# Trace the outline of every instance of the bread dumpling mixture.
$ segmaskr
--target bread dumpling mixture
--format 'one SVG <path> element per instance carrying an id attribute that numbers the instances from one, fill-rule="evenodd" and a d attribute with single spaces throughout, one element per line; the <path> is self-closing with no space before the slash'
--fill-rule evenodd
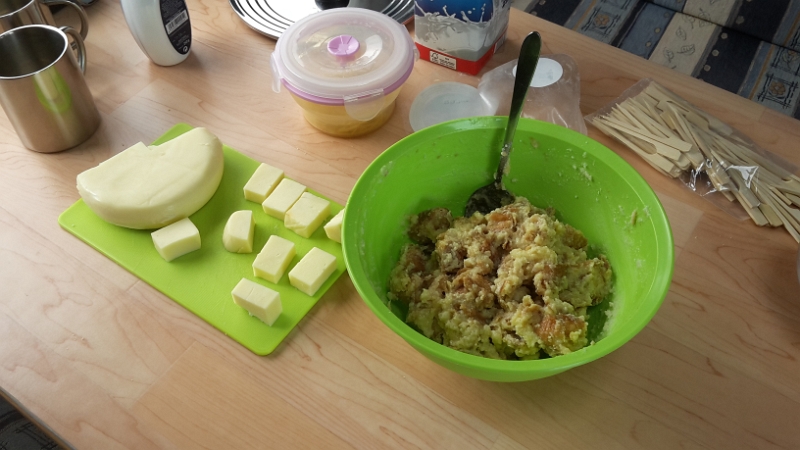
<path id="1" fill-rule="evenodd" d="M 610 293 L 612 272 L 609 262 L 603 254 L 591 259 L 586 256 L 587 240 L 580 231 L 557 220 L 552 209 L 545 210 L 533 207 L 526 198 L 517 197 L 515 202 L 485 215 L 478 213 L 469 218 L 453 218 L 449 210 L 437 207 L 412 217 L 408 234 L 413 242 L 404 247 L 389 282 L 389 299 L 408 303 L 407 321 L 430 339 L 463 352 L 498 359 L 538 359 L 542 351 L 550 356 L 567 354 L 587 346 L 587 307 L 601 302 Z"/>

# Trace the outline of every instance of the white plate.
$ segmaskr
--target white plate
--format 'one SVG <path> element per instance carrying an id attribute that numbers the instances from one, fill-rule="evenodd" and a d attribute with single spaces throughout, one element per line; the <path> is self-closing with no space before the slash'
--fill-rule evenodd
<path id="1" fill-rule="evenodd" d="M 277 39 L 290 26 L 297 21 L 321 10 L 315 0 L 229 0 L 232 8 L 246 24 L 255 30 L 272 38 Z M 355 7 L 369 9 L 381 12 L 401 23 L 406 23 L 413 19 L 414 11 L 414 0 L 350 0 L 348 7 Z"/>

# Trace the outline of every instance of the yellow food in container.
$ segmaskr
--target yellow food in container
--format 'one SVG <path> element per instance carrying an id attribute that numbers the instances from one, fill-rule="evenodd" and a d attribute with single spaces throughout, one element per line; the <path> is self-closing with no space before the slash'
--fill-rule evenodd
<path id="1" fill-rule="evenodd" d="M 293 99 L 302 107 L 305 119 L 313 126 L 323 132 L 330 135 L 347 138 L 360 136 L 371 132 L 381 127 L 391 118 L 395 108 L 395 100 L 401 89 L 398 89 L 390 95 L 383 97 L 382 106 L 379 113 L 372 119 L 364 121 L 356 120 L 350 117 L 343 106 L 337 106 L 323 105 L 309 101 L 292 94 Z"/>
<path id="2" fill-rule="evenodd" d="M 305 118 L 312 126 L 327 134 L 342 137 L 355 137 L 374 131 L 388 121 L 394 111 L 396 99 L 404 83 L 410 75 L 418 55 L 412 39 L 405 27 L 383 14 L 362 8 L 343 8 L 323 11 L 304 18 L 287 29 L 278 41 L 271 59 L 273 74 L 273 90 L 278 93 L 284 86 L 302 110 Z"/>

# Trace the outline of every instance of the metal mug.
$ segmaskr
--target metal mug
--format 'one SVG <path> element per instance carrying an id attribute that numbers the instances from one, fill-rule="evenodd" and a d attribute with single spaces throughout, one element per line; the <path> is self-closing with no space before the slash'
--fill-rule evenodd
<path id="1" fill-rule="evenodd" d="M 69 6 L 75 9 L 78 14 L 81 23 L 80 32 L 81 37 L 85 39 L 88 32 L 88 19 L 85 12 L 81 6 L 74 1 L 68 0 L 0 0 L 0 33 L 22 26 L 34 24 L 39 24 L 56 25 L 55 21 L 49 9 L 50 6 L 63 5 Z"/>
<path id="2" fill-rule="evenodd" d="M 31 150 L 46 153 L 58 152 L 75 146 L 87 140 L 99 127 L 100 117 L 83 75 L 86 64 L 85 47 L 78 31 L 68 26 L 58 28 L 47 25 L 28 25 L 0 33 L 0 103 L 23 144 Z M 77 61 L 68 40 L 67 34 L 71 35 L 77 45 Z"/>

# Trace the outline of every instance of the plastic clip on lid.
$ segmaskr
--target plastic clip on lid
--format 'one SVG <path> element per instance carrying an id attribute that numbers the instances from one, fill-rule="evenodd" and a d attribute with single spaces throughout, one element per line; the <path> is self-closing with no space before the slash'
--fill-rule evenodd
<path id="1" fill-rule="evenodd" d="M 274 76 L 273 89 L 279 93 L 281 84 L 298 97 L 314 103 L 333 106 L 344 106 L 349 116 L 356 120 L 367 121 L 375 117 L 384 107 L 383 97 L 398 89 L 410 75 L 416 58 L 415 46 L 406 28 L 382 13 L 360 8 L 342 8 L 323 11 L 304 18 L 289 27 L 278 40 L 271 61 Z"/>
<path id="2" fill-rule="evenodd" d="M 367 121 L 373 119 L 383 109 L 384 105 L 382 100 L 385 94 L 383 89 L 376 89 L 372 91 L 362 92 L 356 94 L 343 97 L 345 109 L 350 117 L 356 120 L 363 121 Z"/>

